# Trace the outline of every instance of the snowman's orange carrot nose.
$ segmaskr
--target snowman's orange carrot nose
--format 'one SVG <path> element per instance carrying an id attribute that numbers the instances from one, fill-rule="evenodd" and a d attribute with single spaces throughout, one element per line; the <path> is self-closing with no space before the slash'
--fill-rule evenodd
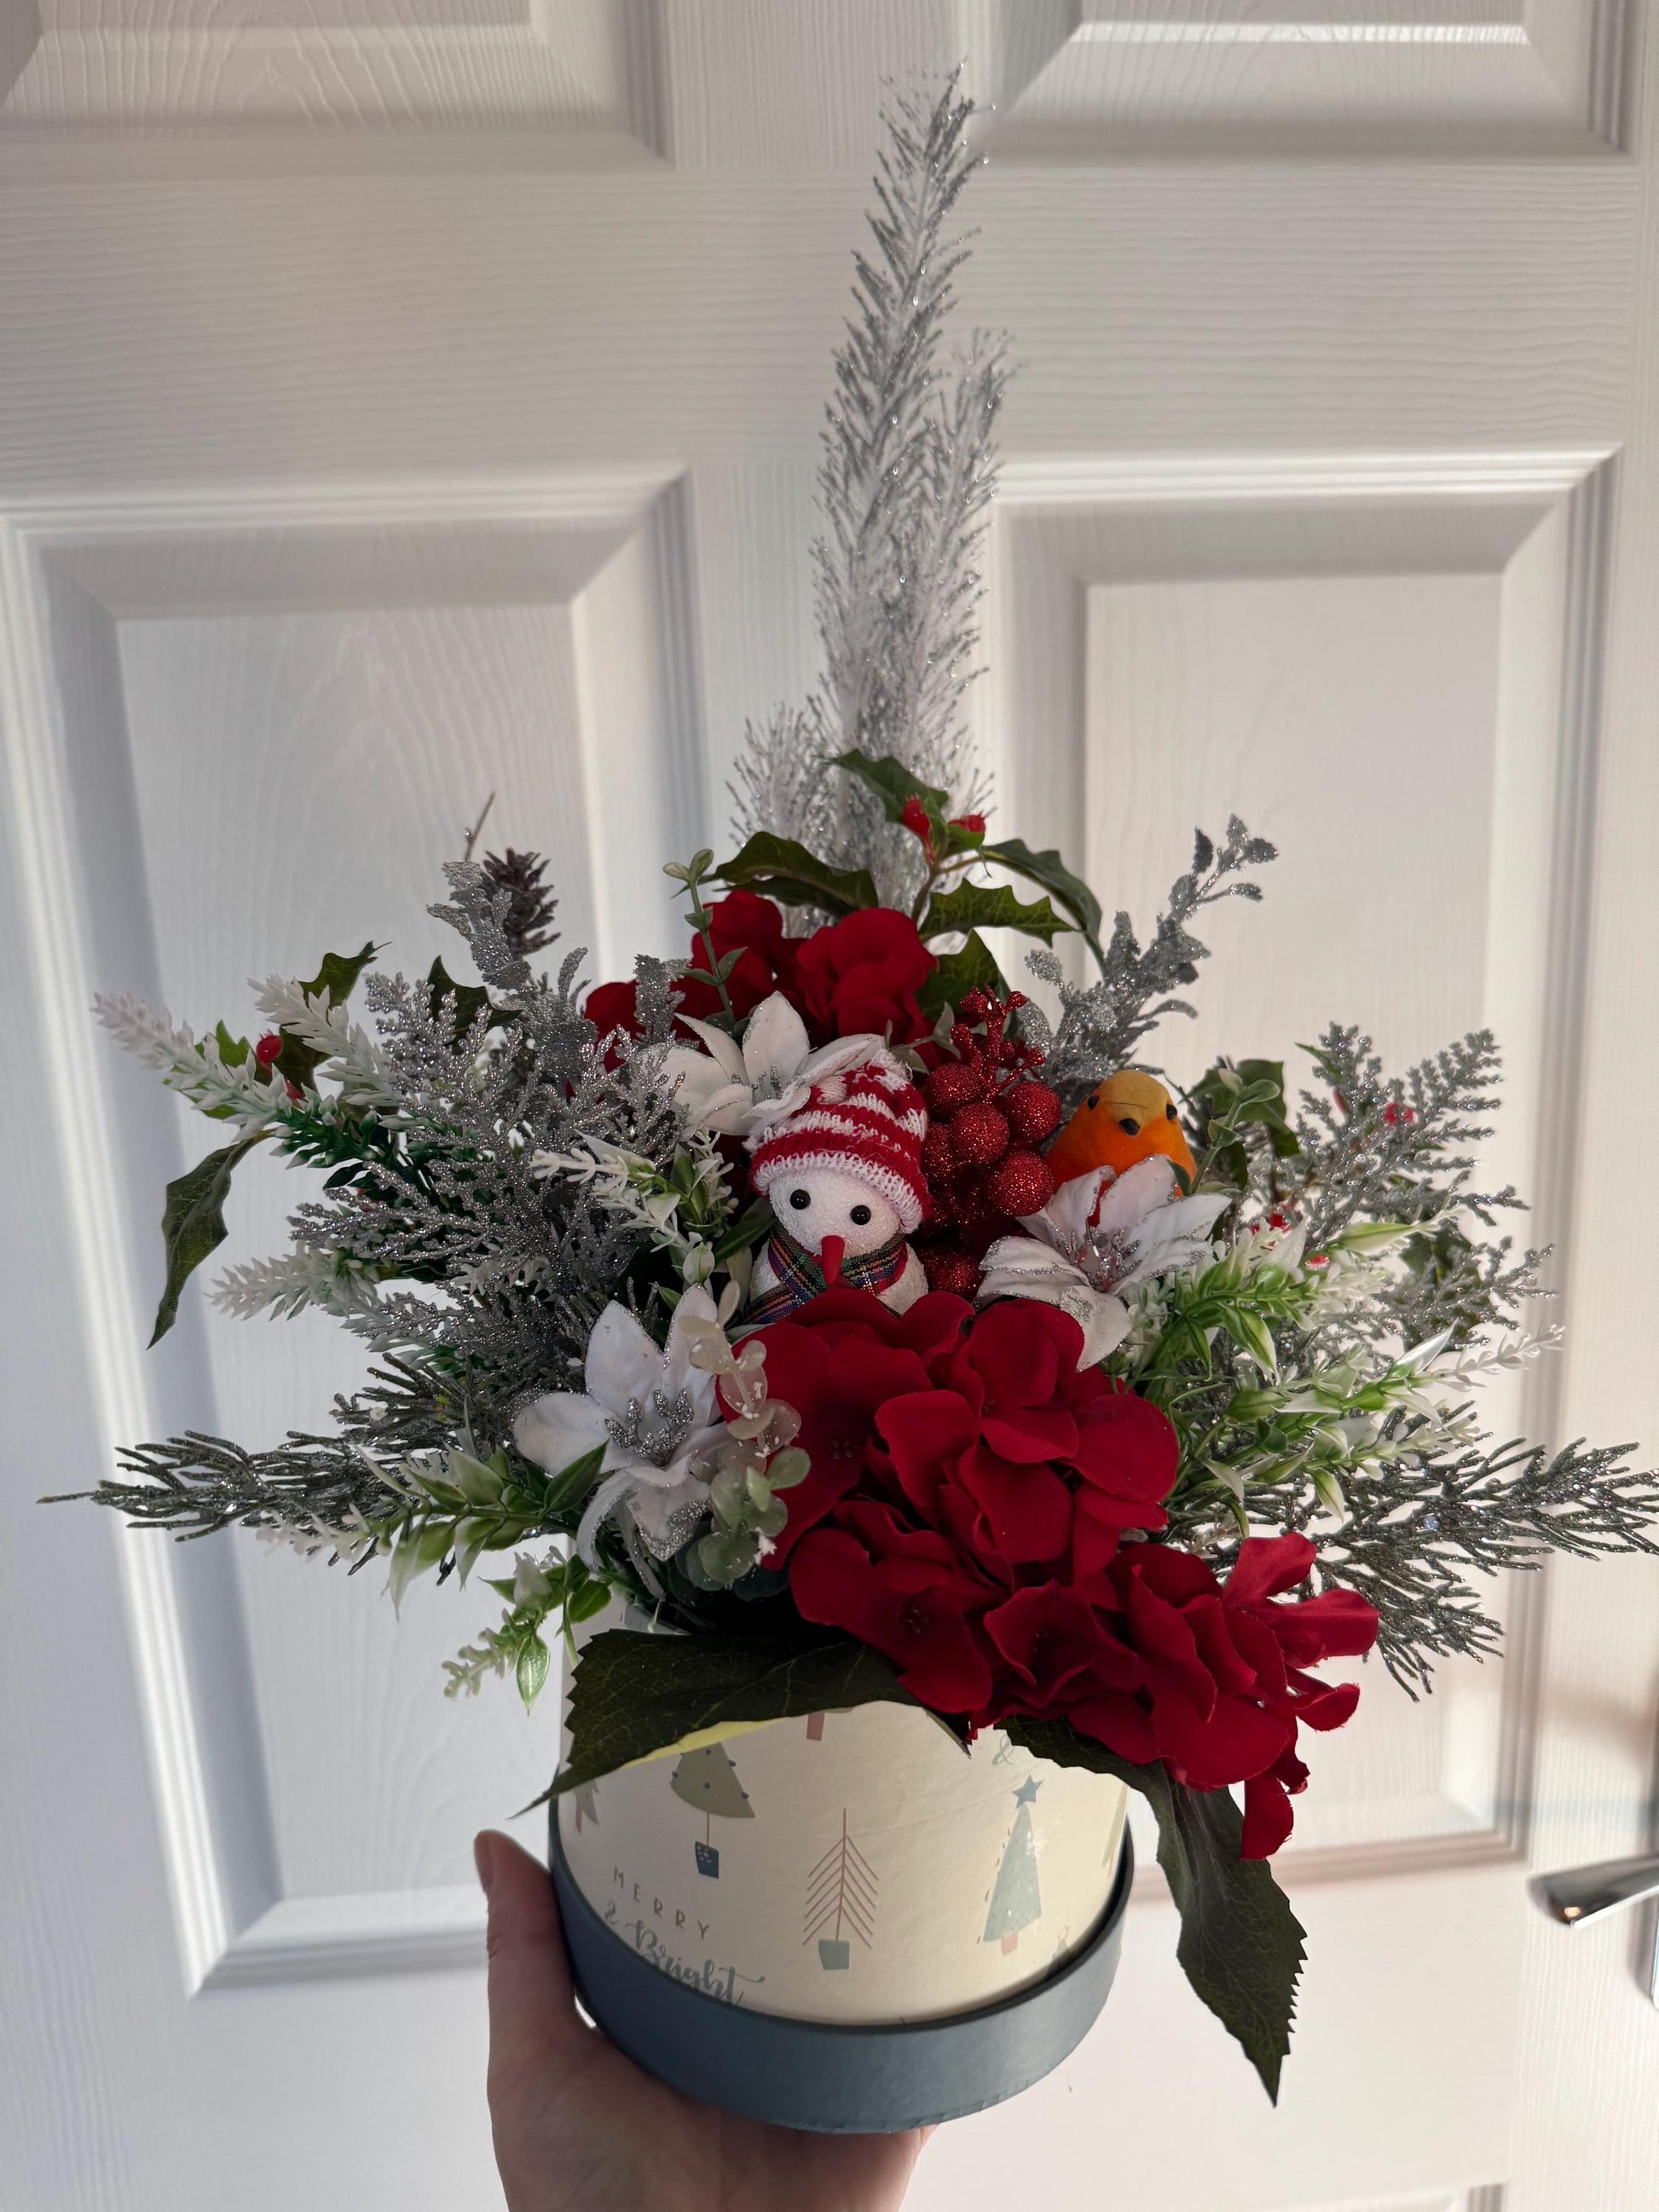
<path id="1" fill-rule="evenodd" d="M 839 1284 L 845 1239 L 839 1236 L 829 1235 L 823 1239 L 820 1254 L 821 1267 L 826 1289 Z"/>

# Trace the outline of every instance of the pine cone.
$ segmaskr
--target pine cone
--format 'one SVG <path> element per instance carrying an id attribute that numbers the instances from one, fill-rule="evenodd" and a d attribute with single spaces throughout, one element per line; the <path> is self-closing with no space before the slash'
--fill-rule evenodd
<path id="1" fill-rule="evenodd" d="M 510 902 L 502 921 L 503 933 L 514 951 L 523 958 L 543 950 L 558 935 L 551 927 L 557 902 L 543 883 L 546 859 L 534 852 L 520 853 L 509 847 L 503 855 L 488 854 L 482 864 L 484 874 L 492 884 L 510 893 Z"/>

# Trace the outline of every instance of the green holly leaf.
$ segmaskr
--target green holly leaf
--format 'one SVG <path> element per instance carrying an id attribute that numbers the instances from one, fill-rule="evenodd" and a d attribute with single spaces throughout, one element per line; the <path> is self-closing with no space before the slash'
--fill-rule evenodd
<path id="1" fill-rule="evenodd" d="M 435 1019 L 445 1000 L 453 1002 L 456 1035 L 465 1035 L 482 1013 L 489 1012 L 488 1028 L 491 1030 L 510 1026 L 514 1017 L 491 1006 L 489 994 L 483 987 L 464 985 L 448 975 L 441 956 L 434 959 L 428 978 L 430 1011 Z"/>
<path id="2" fill-rule="evenodd" d="M 919 800 L 937 832 L 944 830 L 950 799 L 948 793 L 920 781 L 898 759 L 888 755 L 875 759 L 856 749 L 832 757 L 831 763 L 854 775 L 878 797 L 888 821 L 902 824 L 906 805 L 913 799 Z"/>
<path id="3" fill-rule="evenodd" d="M 1006 1724 L 1009 1735 L 1039 1758 L 1116 1776 L 1146 1798 L 1158 1820 L 1158 1856 L 1182 1923 L 1176 1956 L 1195 1992 L 1240 2044 L 1276 2104 L 1282 2063 L 1289 2050 L 1297 1986 L 1304 1954 L 1304 1934 L 1265 1862 L 1240 1857 L 1243 1823 L 1237 1805 L 1226 1790 L 1194 1791 L 1172 1781 L 1162 1762 L 1143 1766 L 1128 1762 L 1060 1722 L 1014 1721 Z"/>
<path id="4" fill-rule="evenodd" d="M 970 932 L 963 945 L 957 951 L 939 957 L 937 965 L 917 991 L 918 1005 L 926 1014 L 935 1015 L 945 1005 L 957 1008 L 968 990 L 976 986 L 1001 999 L 1008 995 L 1009 987 L 988 947 L 975 932 Z"/>
<path id="5" fill-rule="evenodd" d="M 162 1228 L 167 1259 L 166 1283 L 149 1342 L 152 1346 L 174 1325 L 181 1289 L 197 1267 L 224 1241 L 227 1231 L 222 1211 L 234 1167 L 263 1138 L 263 1131 L 212 1154 L 167 1186 Z"/>
<path id="6" fill-rule="evenodd" d="M 880 904 L 872 878 L 867 870 L 840 872 L 816 857 L 798 842 L 761 831 L 750 837 L 739 853 L 712 872 L 719 879 L 734 886 L 755 890 L 790 906 L 813 905 L 847 914 Z"/>
<path id="7" fill-rule="evenodd" d="M 355 957 L 328 953 L 324 956 L 317 976 L 299 986 L 306 995 L 313 999 L 325 995 L 331 1006 L 345 1002 L 364 968 L 372 963 L 380 947 L 369 941 Z"/>
<path id="8" fill-rule="evenodd" d="M 990 927 L 1009 927 L 1050 944 L 1056 934 L 1073 930 L 1074 925 L 1056 914 L 1048 896 L 1025 903 L 1006 883 L 988 886 L 964 883 L 950 891 L 933 896 L 920 930 L 924 939 L 949 932 L 967 932 Z"/>
<path id="9" fill-rule="evenodd" d="M 233 1037 L 222 1018 L 216 1025 L 215 1036 L 222 1064 L 228 1067 L 240 1066 L 246 1062 L 252 1047 L 247 1039 Z"/>
<path id="10" fill-rule="evenodd" d="M 576 1661 L 570 1687 L 568 1759 L 538 1804 L 634 1762 L 670 1750 L 693 1735 L 713 1741 L 710 1731 L 730 1731 L 822 1711 L 845 1711 L 878 1700 L 916 1705 L 886 1659 L 846 1637 L 785 1639 L 711 1635 L 672 1637 L 611 1629 L 595 1637 Z"/>
<path id="11" fill-rule="evenodd" d="M 1036 883 L 1050 893 L 1072 918 L 1087 942 L 1097 951 L 1103 916 L 1099 902 L 1087 884 L 1068 869 L 1056 849 L 1033 852 L 1020 839 L 1006 839 L 981 847 L 981 855 Z"/>
<path id="12" fill-rule="evenodd" d="M 324 955 L 317 976 L 298 986 L 307 998 L 325 1000 L 329 1005 L 343 1004 L 365 966 L 371 963 L 379 948 L 370 941 L 355 957 L 330 953 Z M 272 1065 L 274 1074 L 301 1089 L 310 1086 L 314 1070 L 327 1056 L 284 1028 L 279 1033 L 283 1040 L 282 1049 Z"/>

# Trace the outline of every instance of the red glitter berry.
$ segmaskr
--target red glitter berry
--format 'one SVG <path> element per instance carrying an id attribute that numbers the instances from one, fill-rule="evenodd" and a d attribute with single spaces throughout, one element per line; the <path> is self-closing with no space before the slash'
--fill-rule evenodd
<path id="1" fill-rule="evenodd" d="M 985 1086 L 984 1077 L 977 1066 L 967 1061 L 944 1063 L 928 1075 L 922 1088 L 929 1114 L 948 1119 L 959 1109 L 982 1097 Z"/>
<path id="2" fill-rule="evenodd" d="M 1044 1084 L 1023 1080 L 1011 1088 L 999 1101 L 1015 1138 L 1029 1146 L 1041 1142 L 1058 1127 L 1061 1113 L 1060 1103 L 1056 1093 Z"/>
<path id="3" fill-rule="evenodd" d="M 987 1168 L 1002 1158 L 1009 1144 L 1009 1122 L 1000 1108 L 986 1101 L 965 1105 L 954 1115 L 950 1131 L 956 1158 L 965 1165 Z"/>
<path id="4" fill-rule="evenodd" d="M 268 1033 L 258 1039 L 254 1047 L 254 1059 L 259 1066 L 268 1068 L 279 1058 L 283 1048 L 283 1038 L 277 1033 Z"/>
<path id="5" fill-rule="evenodd" d="M 931 1123 L 923 1138 L 921 1146 L 921 1164 L 924 1176 L 930 1183 L 936 1184 L 948 1179 L 956 1166 L 955 1148 L 948 1128 L 942 1121 Z"/>
<path id="6" fill-rule="evenodd" d="M 965 1253 L 941 1247 L 924 1252 L 923 1263 L 930 1289 L 971 1298 L 978 1287 L 980 1271 L 978 1264 Z"/>
<path id="7" fill-rule="evenodd" d="M 1040 1212 L 1052 1196 L 1055 1187 L 1053 1173 L 1044 1158 L 1029 1149 L 1017 1148 L 1007 1154 L 990 1176 L 987 1196 L 998 1211 L 1017 1218 Z"/>

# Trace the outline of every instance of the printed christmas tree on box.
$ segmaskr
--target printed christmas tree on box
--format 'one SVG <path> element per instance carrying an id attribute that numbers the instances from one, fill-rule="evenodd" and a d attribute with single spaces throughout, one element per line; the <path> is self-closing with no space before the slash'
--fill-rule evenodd
<path id="1" fill-rule="evenodd" d="M 716 1744 L 686 1752 L 676 1764 L 670 1784 L 674 1795 L 705 1813 L 706 1838 L 694 1844 L 698 1871 L 708 1877 L 720 1877 L 720 1852 L 712 1844 L 712 1817 L 754 1819 L 754 1811 L 724 1746 Z"/>
<path id="2" fill-rule="evenodd" d="M 1019 1931 L 1038 1920 L 1042 1911 L 1030 1808 L 1042 1784 L 1030 1777 L 1013 1792 L 1018 1809 L 993 1891 L 982 1942 L 1000 1940 L 1005 1954 L 1017 1948 Z"/>

